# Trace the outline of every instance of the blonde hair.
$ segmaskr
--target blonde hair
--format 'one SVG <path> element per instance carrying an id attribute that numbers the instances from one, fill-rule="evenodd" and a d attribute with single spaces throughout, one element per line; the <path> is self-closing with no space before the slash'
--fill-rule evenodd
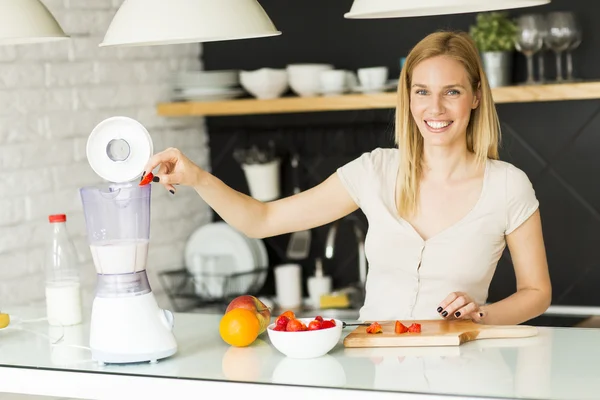
<path id="1" fill-rule="evenodd" d="M 468 150 L 474 153 L 478 164 L 483 165 L 487 158 L 498 159 L 498 148 L 500 140 L 500 125 L 488 81 L 483 70 L 480 58 L 474 42 L 466 32 L 437 32 L 429 35 L 422 40 L 411 50 L 401 71 L 398 88 L 398 105 L 396 115 L 396 132 L 395 137 L 400 155 L 400 163 L 397 177 L 396 206 L 400 216 L 412 215 L 417 211 L 419 184 L 423 169 L 422 163 L 423 139 L 410 111 L 410 90 L 413 71 L 418 64 L 427 59 L 438 56 L 447 56 L 461 63 L 467 72 L 473 92 L 480 90 L 481 95 L 478 107 L 472 111 L 466 134 L 466 143 Z"/>

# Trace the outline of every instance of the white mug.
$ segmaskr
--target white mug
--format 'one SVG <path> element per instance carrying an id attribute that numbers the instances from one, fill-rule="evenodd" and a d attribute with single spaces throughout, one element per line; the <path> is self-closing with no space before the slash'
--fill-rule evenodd
<path id="1" fill-rule="evenodd" d="M 387 81 L 388 77 L 388 67 L 372 67 L 370 68 L 362 68 L 358 70 L 358 78 L 363 89 L 366 90 L 382 90 Z"/>
<path id="2" fill-rule="evenodd" d="M 321 88 L 321 93 L 326 94 L 340 94 L 344 92 L 346 88 L 346 71 L 342 70 L 329 70 L 323 71 L 319 74 Z"/>

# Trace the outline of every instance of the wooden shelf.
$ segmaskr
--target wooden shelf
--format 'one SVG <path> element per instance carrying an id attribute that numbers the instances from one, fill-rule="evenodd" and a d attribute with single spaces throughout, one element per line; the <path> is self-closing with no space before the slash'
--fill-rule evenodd
<path id="1" fill-rule="evenodd" d="M 159 104 L 157 110 L 159 115 L 171 117 L 198 116 L 217 116 L 313 112 L 374 109 L 392 109 L 396 107 L 397 97 L 396 91 L 376 94 L 354 94 L 325 97 L 286 97 L 270 100 L 244 99 L 210 102 L 183 102 L 163 103 Z M 493 89 L 493 96 L 496 103 L 510 103 L 556 101 L 595 99 L 600 99 L 600 82 L 586 82 L 524 86 L 516 86 L 502 87 Z"/>

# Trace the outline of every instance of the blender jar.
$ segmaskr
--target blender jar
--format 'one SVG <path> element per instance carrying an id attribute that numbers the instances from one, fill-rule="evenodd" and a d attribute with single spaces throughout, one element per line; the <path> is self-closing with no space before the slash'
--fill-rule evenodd
<path id="1" fill-rule="evenodd" d="M 88 240 L 97 274 L 103 275 L 110 274 L 123 274 L 139 272 L 146 270 L 150 229 L 150 215 L 151 185 L 139 186 L 133 183 L 108 184 L 80 189 L 86 224 Z"/>

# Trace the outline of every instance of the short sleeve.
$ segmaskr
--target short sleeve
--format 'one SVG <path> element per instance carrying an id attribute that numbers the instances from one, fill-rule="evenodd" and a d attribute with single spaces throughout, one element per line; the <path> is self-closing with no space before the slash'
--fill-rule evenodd
<path id="1" fill-rule="evenodd" d="M 364 201 L 368 188 L 371 177 L 372 166 L 371 153 L 367 152 L 337 169 L 337 173 L 341 181 L 356 204 L 360 207 Z"/>
<path id="2" fill-rule="evenodd" d="M 507 170 L 506 183 L 507 206 L 506 225 L 505 235 L 510 234 L 529 218 L 539 207 L 539 202 L 537 198 L 531 182 L 525 173 L 521 170 L 511 165 Z"/>

